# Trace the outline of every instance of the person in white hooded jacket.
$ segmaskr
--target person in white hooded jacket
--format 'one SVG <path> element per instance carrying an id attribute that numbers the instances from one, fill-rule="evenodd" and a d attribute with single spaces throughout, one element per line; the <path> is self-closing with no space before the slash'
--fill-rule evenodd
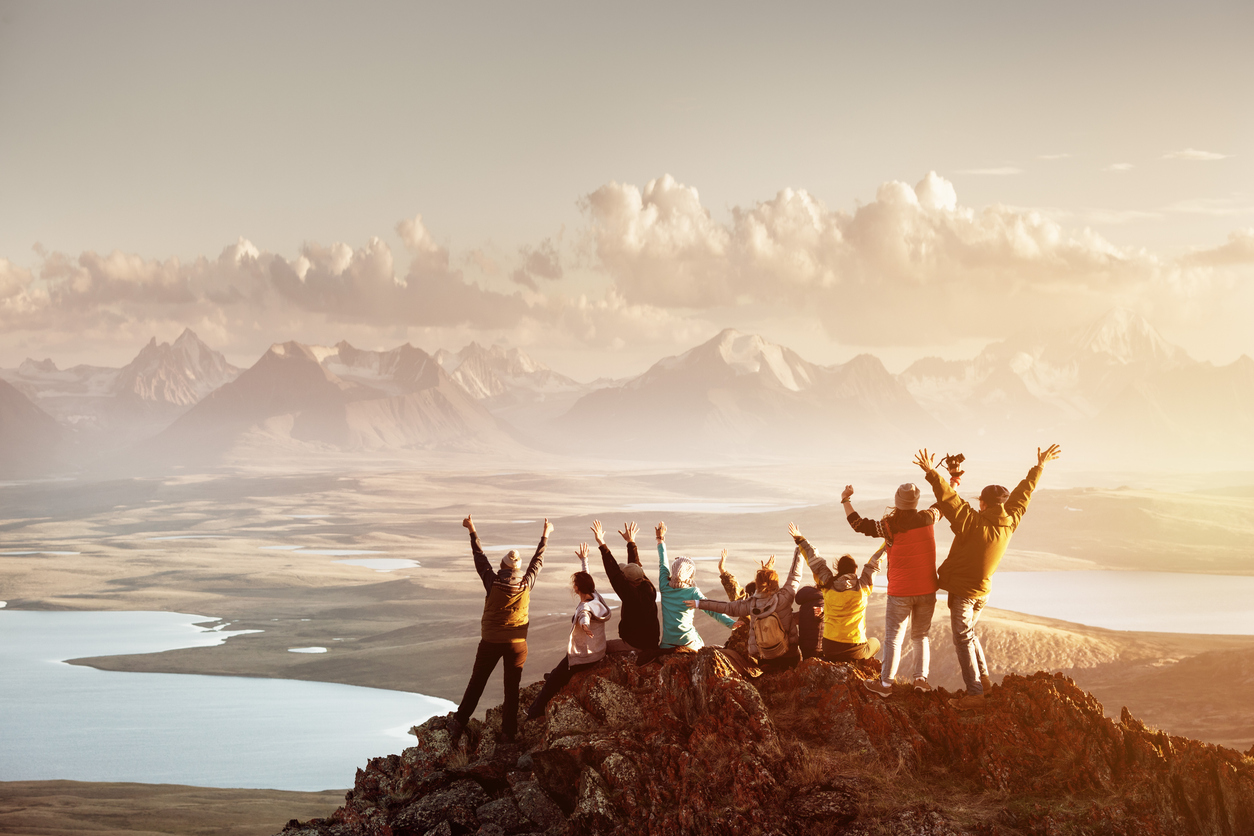
<path id="1" fill-rule="evenodd" d="M 566 654 L 552 671 L 546 675 L 544 686 L 527 711 L 527 719 L 534 719 L 543 714 L 548 703 L 570 680 L 574 673 L 590 668 L 600 662 L 606 655 L 605 625 L 609 620 L 611 612 L 603 597 L 595 590 L 595 582 L 588 570 L 589 544 L 581 543 L 577 552 L 582 568 L 571 576 L 572 589 L 580 598 L 572 619 L 572 626 Z"/>

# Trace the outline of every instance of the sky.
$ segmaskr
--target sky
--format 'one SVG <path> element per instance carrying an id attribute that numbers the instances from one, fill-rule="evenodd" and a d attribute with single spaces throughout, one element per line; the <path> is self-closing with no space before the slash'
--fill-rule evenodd
<path id="1" fill-rule="evenodd" d="M 836 363 L 869 350 L 896 372 L 918 356 L 965 357 L 1022 329 L 1070 330 L 1117 306 L 1134 308 L 1194 357 L 1224 364 L 1254 349 L 1254 58 L 1254 5 L 1246 3 L 825 3 L 763 4 L 55 2 L 0 2 L 0 367 L 34 358 L 121 366 L 151 337 L 171 341 L 187 326 L 238 365 L 249 365 L 274 341 L 457 349 L 470 340 L 516 346 L 577 379 L 634 374 L 729 327 L 761 334 L 815 362 Z"/>

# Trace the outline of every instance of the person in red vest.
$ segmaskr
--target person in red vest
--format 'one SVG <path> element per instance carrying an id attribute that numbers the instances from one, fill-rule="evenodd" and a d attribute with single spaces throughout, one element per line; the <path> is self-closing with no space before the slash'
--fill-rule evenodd
<path id="1" fill-rule="evenodd" d="M 887 596 L 885 623 L 885 639 L 880 679 L 864 680 L 864 686 L 885 699 L 891 694 L 899 665 L 908 623 L 914 657 L 913 687 L 921 691 L 931 690 L 928 681 L 930 651 L 928 635 L 934 611 L 938 586 L 934 526 L 942 514 L 935 505 L 925 510 L 917 510 L 921 490 L 911 482 L 899 485 L 894 498 L 894 507 L 880 520 L 864 519 L 854 510 L 850 501 L 855 489 L 849 484 L 845 488 L 840 499 L 849 523 L 854 530 L 867 536 L 884 539 L 888 547 Z"/>

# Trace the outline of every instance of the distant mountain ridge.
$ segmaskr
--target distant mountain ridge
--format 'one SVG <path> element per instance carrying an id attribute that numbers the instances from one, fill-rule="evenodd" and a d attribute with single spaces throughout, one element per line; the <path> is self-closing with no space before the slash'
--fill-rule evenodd
<path id="1" fill-rule="evenodd" d="M 1127 455 L 1139 448 L 1166 444 L 1181 455 L 1221 455 L 1226 446 L 1252 453 L 1249 432 L 1254 429 L 1254 383 L 1248 371 L 1254 364 L 1246 355 L 1228 366 L 1218 367 L 1191 359 L 1185 350 L 1166 341 L 1143 316 L 1116 308 L 1085 328 L 1054 334 L 1024 334 L 989 346 L 970 361 L 950 361 L 924 357 L 907 368 L 900 377 L 915 398 L 947 429 L 969 439 L 1037 433 L 1062 433 L 1098 454 Z"/>
<path id="2" fill-rule="evenodd" d="M 414 449 L 508 447 L 514 443 L 487 411 L 453 383 L 430 355 L 407 344 L 386 352 L 360 350 L 343 341 L 333 348 L 312 347 L 291 341 L 274 345 L 250 368 L 206 397 L 157 437 L 156 444 L 166 455 L 184 455 L 189 449 L 210 457 L 224 455 L 247 438 L 318 445 L 341 450 Z"/>
<path id="3" fill-rule="evenodd" d="M 634 378 L 579 383 L 515 349 L 470 343 L 458 351 L 427 352 L 408 344 L 384 351 L 359 349 L 344 341 L 330 347 L 278 342 L 244 373 L 187 329 L 172 343 L 149 342 L 123 369 L 81 365 L 61 371 L 52 360 L 27 359 L 16 369 L 0 369 L 0 376 L 55 420 L 79 451 L 121 449 L 161 434 L 166 439 L 197 429 L 229 447 L 243 434 L 280 444 L 314 444 L 344 450 L 507 449 L 519 444 L 562 454 L 733 460 L 747 457 L 882 456 L 885 452 L 936 443 L 986 456 L 1018 455 L 1030 445 L 1058 440 L 1094 464 L 1137 461 L 1151 448 L 1156 461 L 1182 466 L 1199 456 L 1222 466 L 1254 464 L 1254 361 L 1245 356 L 1224 367 L 1195 361 L 1134 312 L 1116 309 L 1085 327 L 1061 333 L 1024 333 L 989 345 L 970 360 L 920 359 L 896 376 L 869 353 L 830 367 L 811 363 L 786 346 L 730 329 L 682 353 L 661 359 Z"/>
<path id="4" fill-rule="evenodd" d="M 191 329 L 187 327 L 173 343 L 158 343 L 154 336 L 132 362 L 120 371 L 112 387 L 113 393 L 122 401 L 171 407 L 188 407 L 198 402 L 212 391 L 236 378 L 241 371 L 226 361 L 224 356 L 201 341 Z"/>
<path id="5" fill-rule="evenodd" d="M 662 359 L 642 374 L 617 386 L 600 389 L 582 397 L 559 422 L 565 434 L 588 448 L 618 444 L 638 444 L 641 450 L 681 455 L 756 452 L 803 455 L 816 450 L 855 452 L 886 440 L 923 433 L 935 425 L 900 382 L 874 356 L 862 355 L 843 364 L 827 367 L 809 363 L 788 348 L 770 343 L 761 337 L 726 329 L 710 340 L 682 354 Z"/>

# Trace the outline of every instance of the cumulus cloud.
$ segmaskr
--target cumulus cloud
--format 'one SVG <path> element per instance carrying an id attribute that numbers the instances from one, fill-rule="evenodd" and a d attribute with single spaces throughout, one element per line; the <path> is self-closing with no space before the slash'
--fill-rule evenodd
<path id="1" fill-rule="evenodd" d="M 32 275 L 30 270 L 15 265 L 7 259 L 0 258 L 0 300 L 10 299 L 23 291 L 32 282 Z"/>
<path id="2" fill-rule="evenodd" d="M 1194 161 L 1216 161 L 1230 158 L 1232 155 L 1211 152 L 1190 148 L 1170 152 L 1163 155 L 1163 159 Z"/>
<path id="3" fill-rule="evenodd" d="M 895 181 L 881 185 L 874 201 L 849 212 L 833 210 L 804 190 L 784 189 L 771 200 L 732 209 L 730 223 L 717 223 L 699 201 L 696 190 L 665 176 L 642 189 L 611 182 L 586 199 L 596 254 L 629 302 L 665 307 L 699 309 L 742 306 L 809 308 L 838 339 L 870 344 L 932 341 L 946 337 L 1003 333 L 1009 322 L 1086 307 L 1099 311 L 1157 265 L 1152 255 L 1122 251 L 1090 230 L 1071 231 L 1039 213 L 994 205 L 980 210 L 959 205 L 954 184 L 932 172 L 915 186 Z"/>
<path id="4" fill-rule="evenodd" d="M 1254 265 L 1254 227 L 1230 233 L 1228 241 L 1219 247 L 1195 251 L 1184 257 L 1183 261 L 1187 264 L 1209 266 Z"/>
<path id="5" fill-rule="evenodd" d="M 34 271 L 0 258 L 0 330 L 7 343 L 64 351 L 67 344 L 99 344 L 142 345 L 152 334 L 176 334 L 186 325 L 217 346 L 250 355 L 275 340 L 336 341 L 347 336 L 390 345 L 420 334 L 494 334 L 518 344 L 520 335 L 545 335 L 557 330 L 586 345 L 616 346 L 632 340 L 667 340 L 666 333 L 684 331 L 687 319 L 647 305 L 631 305 L 613 288 L 599 298 L 560 285 L 563 275 L 559 235 L 522 250 L 520 271 L 551 285 L 548 293 L 525 299 L 521 291 L 501 291 L 467 279 L 452 263 L 450 251 L 435 239 L 419 215 L 400 222 L 395 228 L 406 250 L 398 255 L 378 236 L 361 245 L 306 243 L 293 258 L 264 251 L 243 237 L 216 255 L 190 261 L 149 259 L 136 254 L 85 252 L 75 258 L 59 252 L 40 252 L 41 263 Z"/>
<path id="6" fill-rule="evenodd" d="M 551 281 L 558 281 L 564 276 L 558 249 L 552 238 L 546 238 L 536 247 L 521 247 L 519 253 L 523 263 L 511 274 L 511 280 L 534 291 L 539 291 L 536 278 Z"/>

